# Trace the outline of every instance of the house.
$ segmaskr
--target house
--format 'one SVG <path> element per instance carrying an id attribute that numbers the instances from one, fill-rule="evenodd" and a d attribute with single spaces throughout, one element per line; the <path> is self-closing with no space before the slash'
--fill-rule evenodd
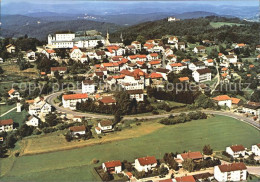
<path id="1" fill-rule="evenodd" d="M 183 69 L 187 68 L 187 65 L 183 63 L 172 63 L 174 64 L 169 64 L 166 66 L 166 70 L 167 69 L 176 73 L 180 73 Z"/>
<path id="2" fill-rule="evenodd" d="M 14 123 L 12 119 L 8 119 L 4 120 L 0 120 L 0 132 L 8 132 L 13 130 L 13 123 Z"/>
<path id="3" fill-rule="evenodd" d="M 69 127 L 69 131 L 70 131 L 72 136 L 81 135 L 87 134 L 86 133 L 86 127 L 83 125 L 79 126 L 75 126 Z"/>
<path id="4" fill-rule="evenodd" d="M 86 101 L 88 98 L 88 94 L 86 93 L 81 93 L 79 94 L 75 94 L 63 95 L 62 98 L 62 103 L 64 108 L 70 108 L 72 110 L 76 110 L 76 107 L 77 103 L 81 103 L 82 101 Z"/>
<path id="5" fill-rule="evenodd" d="M 242 100 L 237 98 L 231 97 L 232 103 L 232 107 L 238 107 L 242 105 L 243 103 L 243 101 Z"/>
<path id="6" fill-rule="evenodd" d="M 180 177 L 176 177 L 175 179 L 172 180 L 175 182 L 196 182 L 196 181 L 193 176 L 184 176 Z"/>
<path id="7" fill-rule="evenodd" d="M 160 58 L 159 57 L 158 53 L 151 53 L 147 55 L 148 62 L 149 61 L 155 60 Z"/>
<path id="8" fill-rule="evenodd" d="M 111 105 L 116 104 L 116 101 L 113 96 L 104 96 L 98 101 L 105 105 Z"/>
<path id="9" fill-rule="evenodd" d="M 197 151 L 193 152 L 189 152 L 180 154 L 177 155 L 177 159 L 179 159 L 183 162 L 184 160 L 191 159 L 195 162 L 199 162 L 203 160 L 203 154 L 202 156 L 201 152 Z"/>
<path id="10" fill-rule="evenodd" d="M 196 46 L 193 50 L 194 53 L 205 53 L 206 52 L 206 48 L 203 46 Z"/>
<path id="11" fill-rule="evenodd" d="M 260 156 L 260 143 L 259 143 L 255 145 L 252 145 L 252 154 L 253 152 L 256 156 Z"/>
<path id="12" fill-rule="evenodd" d="M 102 163 L 102 167 L 105 172 L 114 173 L 118 173 L 122 172 L 122 165 L 120 161 L 118 160 L 114 160 L 116 161 L 107 161 L 109 162 Z"/>
<path id="13" fill-rule="evenodd" d="M 231 54 L 229 55 L 225 55 L 223 58 L 225 61 L 226 59 L 228 63 L 237 63 L 237 55 Z"/>
<path id="14" fill-rule="evenodd" d="M 193 175 L 194 179 L 199 182 L 210 181 L 212 181 L 214 178 L 214 174 L 212 174 L 208 172 L 204 173 L 195 174 Z"/>
<path id="15" fill-rule="evenodd" d="M 106 49 L 109 51 L 105 53 L 108 54 L 106 55 L 110 57 L 115 56 L 120 56 L 124 54 L 125 54 L 125 49 L 122 48 L 118 46 L 114 45 L 109 45 L 111 46 L 107 46 Z"/>
<path id="16" fill-rule="evenodd" d="M 234 146 L 226 147 L 226 152 L 230 155 L 235 158 L 239 157 L 241 154 L 241 156 L 245 156 L 245 153 L 246 151 L 243 145 L 232 145 Z"/>
<path id="17" fill-rule="evenodd" d="M 190 63 L 188 66 L 189 69 L 193 71 L 200 69 L 205 69 L 206 67 L 204 62 L 200 61 L 198 62 Z"/>
<path id="18" fill-rule="evenodd" d="M 72 120 L 75 122 L 82 122 L 85 117 L 83 116 L 74 116 Z"/>
<path id="19" fill-rule="evenodd" d="M 239 49 L 247 47 L 245 46 L 247 45 L 243 43 L 239 43 L 235 45 L 235 49 Z"/>
<path id="20" fill-rule="evenodd" d="M 248 102 L 248 103 L 243 105 L 243 110 L 245 113 L 254 115 L 260 117 L 260 103 L 258 102 Z"/>
<path id="21" fill-rule="evenodd" d="M 14 45 L 10 44 L 6 46 L 6 49 L 8 53 L 15 53 L 16 47 Z"/>
<path id="22" fill-rule="evenodd" d="M 138 102 L 144 101 L 144 94 L 142 89 L 138 89 L 140 90 L 127 90 L 128 95 L 129 93 L 130 99 L 136 99 L 137 103 Z"/>
<path id="23" fill-rule="evenodd" d="M 45 101 L 43 97 L 37 97 L 36 99 L 27 101 L 29 104 L 29 109 L 28 113 L 31 115 L 33 115 L 38 116 L 42 114 L 45 115 L 51 112 L 52 110 L 52 106 Z"/>
<path id="24" fill-rule="evenodd" d="M 93 80 L 85 80 L 83 81 L 82 82 L 82 93 L 89 93 L 90 94 L 95 93 L 96 89 L 96 85 Z"/>
<path id="25" fill-rule="evenodd" d="M 172 22 L 179 21 L 181 20 L 174 17 L 168 17 L 168 22 Z"/>
<path id="26" fill-rule="evenodd" d="M 26 56 L 29 61 L 31 62 L 35 61 L 36 57 L 36 55 L 34 51 L 30 50 L 26 52 Z"/>
<path id="27" fill-rule="evenodd" d="M 95 129 L 96 133 L 99 134 L 103 133 L 104 132 L 108 132 L 113 131 L 113 122 L 110 120 L 104 120 L 99 122 L 97 127 Z"/>
<path id="28" fill-rule="evenodd" d="M 185 51 L 185 43 L 183 42 L 177 42 L 179 43 L 175 43 L 175 47 L 177 50 L 181 50 Z"/>
<path id="29" fill-rule="evenodd" d="M 162 67 L 161 66 L 161 59 L 156 59 L 158 60 L 153 60 L 149 62 L 148 62 L 147 66 L 148 64 L 148 67 L 154 69 Z"/>
<path id="30" fill-rule="evenodd" d="M 14 89 L 12 87 L 12 89 L 8 91 L 8 96 L 9 94 L 10 99 L 16 98 L 20 100 L 20 93 Z"/>
<path id="31" fill-rule="evenodd" d="M 135 169 L 140 172 L 143 171 L 147 172 L 153 168 L 155 168 L 157 165 L 157 161 L 155 157 L 153 156 L 149 156 L 147 157 L 146 157 L 135 159 Z"/>
<path id="32" fill-rule="evenodd" d="M 214 60 L 212 59 L 208 59 L 204 61 L 205 65 L 208 66 L 214 66 Z"/>
<path id="33" fill-rule="evenodd" d="M 260 52 L 260 45 L 257 45 L 256 48 L 257 51 Z"/>
<path id="34" fill-rule="evenodd" d="M 207 46 L 210 46 L 215 44 L 215 41 L 205 40 L 203 40 L 202 43 Z"/>
<path id="35" fill-rule="evenodd" d="M 102 67 L 107 69 L 107 71 L 114 72 L 120 71 L 119 70 L 119 66 L 118 62 L 110 62 L 108 63 L 102 63 L 101 66 Z"/>
<path id="36" fill-rule="evenodd" d="M 227 95 L 220 95 L 218 96 L 213 98 L 213 100 L 218 104 L 216 105 L 222 106 L 226 106 L 230 108 L 231 108 L 232 104 L 232 99 Z"/>
<path id="37" fill-rule="evenodd" d="M 175 36 L 170 36 L 168 39 L 168 44 L 173 44 L 178 43 L 178 38 Z"/>
<path id="38" fill-rule="evenodd" d="M 201 69 L 195 70 L 192 74 L 193 79 L 194 77 L 195 82 L 199 82 L 210 81 L 211 79 L 211 70 L 208 68 L 204 68 L 206 69 Z"/>
<path id="39" fill-rule="evenodd" d="M 70 58 L 74 60 L 78 61 L 82 58 L 83 54 L 83 52 L 76 46 L 74 46 L 70 51 Z"/>
<path id="40" fill-rule="evenodd" d="M 133 45 L 137 50 L 141 50 L 141 43 L 137 41 L 134 41 L 130 44 Z"/>
<path id="41" fill-rule="evenodd" d="M 51 76 L 54 76 L 54 73 L 57 72 L 60 74 L 58 75 L 64 75 L 67 70 L 67 68 L 65 67 L 51 67 Z"/>
<path id="42" fill-rule="evenodd" d="M 35 126 L 36 128 L 39 124 L 39 118 L 35 117 L 37 116 L 31 115 L 28 119 L 28 121 L 26 121 L 26 125 L 31 126 Z"/>
<path id="43" fill-rule="evenodd" d="M 166 80 L 169 78 L 167 76 L 170 71 L 168 69 L 162 68 L 158 68 L 154 71 L 156 71 L 156 73 L 160 73 L 165 81 Z"/>
<path id="44" fill-rule="evenodd" d="M 167 55 L 166 60 L 167 60 L 169 64 L 175 63 L 177 60 L 177 56 L 173 54 L 169 54 L 171 55 Z"/>
<path id="45" fill-rule="evenodd" d="M 229 164 L 219 165 L 214 167 L 214 176 L 216 180 L 220 182 L 227 181 L 245 181 L 247 176 L 247 168 L 244 163 L 231 163 L 233 164 Z"/>

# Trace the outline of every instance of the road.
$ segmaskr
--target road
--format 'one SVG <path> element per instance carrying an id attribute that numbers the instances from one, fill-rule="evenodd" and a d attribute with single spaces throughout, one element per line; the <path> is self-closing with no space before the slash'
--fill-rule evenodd
<path id="1" fill-rule="evenodd" d="M 54 103 L 54 99 L 62 93 L 63 92 L 56 92 L 58 93 L 54 93 L 45 97 L 45 100 L 55 108 L 57 109 L 55 110 L 62 112 L 75 116 L 84 116 L 90 118 L 110 119 L 112 119 L 115 117 L 111 116 L 102 114 L 86 113 L 79 112 L 64 108 Z M 212 114 L 225 116 L 229 117 L 234 118 L 241 121 L 251 125 L 252 126 L 259 130 L 260 130 L 260 124 L 252 120 L 253 119 L 248 117 L 241 115 L 243 114 L 238 114 L 230 112 L 223 111 L 203 110 L 202 111 L 208 114 Z M 176 115 L 181 113 L 168 113 L 166 114 L 155 115 L 139 116 L 124 116 L 123 120 L 130 119 L 154 119 L 167 117 L 170 115 Z"/>

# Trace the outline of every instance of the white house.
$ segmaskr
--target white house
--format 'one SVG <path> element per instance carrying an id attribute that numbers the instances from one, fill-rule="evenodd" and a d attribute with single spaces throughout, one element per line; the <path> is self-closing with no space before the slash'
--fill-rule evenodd
<path id="1" fill-rule="evenodd" d="M 260 143 L 259 143 L 255 145 L 252 145 L 252 151 L 256 156 L 260 156 Z"/>
<path id="2" fill-rule="evenodd" d="M 69 128 L 70 131 L 72 136 L 81 135 L 87 134 L 86 133 L 86 128 L 83 124 L 82 126 L 73 126 Z"/>
<path id="3" fill-rule="evenodd" d="M 174 17 L 168 17 L 168 22 L 172 22 L 179 21 L 181 20 Z"/>
<path id="4" fill-rule="evenodd" d="M 183 69 L 187 68 L 187 65 L 183 63 L 175 63 L 171 64 L 167 64 L 166 69 L 167 69 L 176 73 L 180 73 Z"/>
<path id="5" fill-rule="evenodd" d="M 0 120 L 0 132 L 8 132 L 13 130 L 13 120 L 11 119 L 7 119 L 5 120 Z"/>
<path id="6" fill-rule="evenodd" d="M 116 161 L 107 161 L 109 162 L 102 163 L 102 167 L 105 172 L 114 173 L 118 173 L 122 172 L 122 165 L 120 161 L 118 160 L 114 160 Z"/>
<path id="7" fill-rule="evenodd" d="M 64 108 L 71 108 L 69 109 L 74 110 L 76 109 L 76 105 L 77 103 L 81 103 L 82 101 L 86 101 L 88 98 L 88 94 L 86 93 L 82 93 L 78 94 L 74 94 L 64 95 L 62 97 L 62 103 Z"/>
<path id="8" fill-rule="evenodd" d="M 36 57 L 36 55 L 34 51 L 30 50 L 26 52 L 26 56 L 28 60 L 29 58 L 30 63 L 31 62 L 35 61 Z"/>
<path id="9" fill-rule="evenodd" d="M 243 105 L 243 110 L 245 113 L 254 115 L 260 117 L 260 103 L 254 102 L 250 102 L 248 103 Z"/>
<path id="10" fill-rule="evenodd" d="M 206 67 L 204 62 L 200 61 L 198 62 L 190 63 L 188 66 L 189 69 L 193 71 L 200 69 L 205 69 Z"/>
<path id="11" fill-rule="evenodd" d="M 31 126 L 35 126 L 36 128 L 39 124 L 39 118 L 35 117 L 37 116 L 31 115 L 28 119 L 28 121 L 26 121 L 26 125 Z"/>
<path id="12" fill-rule="evenodd" d="M 103 132 L 109 132 L 113 130 L 113 122 L 110 120 L 104 120 L 100 122 L 99 122 L 97 127 L 95 129 L 97 133 L 97 134 L 101 134 Z"/>
<path id="13" fill-rule="evenodd" d="M 193 49 L 194 53 L 205 53 L 206 52 L 206 48 L 203 46 L 198 46 Z"/>
<path id="14" fill-rule="evenodd" d="M 178 43 L 178 38 L 176 36 L 172 36 L 168 38 L 168 44 L 173 44 Z"/>
<path id="15" fill-rule="evenodd" d="M 10 99 L 15 98 L 20 99 L 20 93 L 14 89 L 12 87 L 12 89 L 8 91 L 8 93 L 10 97 Z"/>
<path id="16" fill-rule="evenodd" d="M 183 42 L 177 42 L 179 43 L 175 43 L 175 48 L 178 50 L 185 50 L 186 48 L 185 47 L 185 43 Z"/>
<path id="17" fill-rule="evenodd" d="M 137 50 L 141 50 L 141 43 L 137 41 L 134 41 L 130 44 L 133 45 Z"/>
<path id="18" fill-rule="evenodd" d="M 95 93 L 96 89 L 96 85 L 93 80 L 85 80 L 83 81 L 82 82 L 82 93 L 89 93 L 90 94 Z"/>
<path id="19" fill-rule="evenodd" d="M 51 67 L 51 76 L 54 76 L 54 74 L 56 71 L 60 74 L 58 75 L 64 75 L 67 70 L 67 68 L 65 67 Z"/>
<path id="20" fill-rule="evenodd" d="M 77 61 L 81 59 L 83 55 L 83 52 L 76 46 L 74 46 L 71 50 L 70 54 L 70 58 L 74 60 L 78 60 Z"/>
<path id="21" fill-rule="evenodd" d="M 208 66 L 214 66 L 214 60 L 212 59 L 208 59 L 204 61 L 205 65 Z"/>
<path id="22" fill-rule="evenodd" d="M 10 44 L 6 46 L 6 49 L 8 53 L 14 53 L 16 48 L 14 45 Z"/>
<path id="23" fill-rule="evenodd" d="M 130 99 L 136 99 L 137 102 L 144 101 L 144 95 L 143 90 L 139 89 L 140 90 L 127 90 L 128 95 L 129 93 Z"/>
<path id="24" fill-rule="evenodd" d="M 147 55 L 148 62 L 149 61 L 159 59 L 159 57 L 158 53 L 151 53 Z"/>
<path id="25" fill-rule="evenodd" d="M 229 164 L 219 165 L 214 167 L 214 176 L 216 180 L 220 182 L 227 181 L 246 181 L 247 173 L 247 168 L 244 163 L 231 163 L 233 164 Z"/>
<path id="26" fill-rule="evenodd" d="M 28 113 L 31 115 L 39 116 L 41 114 L 45 114 L 43 115 L 50 113 L 52 110 L 52 106 L 45 101 L 44 102 L 44 98 L 40 97 L 39 97 L 35 99 L 30 103 L 29 104 L 29 109 Z"/>
<path id="27" fill-rule="evenodd" d="M 229 55 L 227 55 L 223 56 L 223 59 L 227 61 L 229 63 L 237 63 L 237 55 L 231 54 Z"/>
<path id="28" fill-rule="evenodd" d="M 201 69 L 195 70 L 192 74 L 193 79 L 194 77 L 195 82 L 199 82 L 210 81 L 211 79 L 211 70 L 208 68 L 204 68 L 206 69 Z"/>
<path id="29" fill-rule="evenodd" d="M 243 145 L 232 145 L 234 146 L 226 147 L 226 152 L 230 155 L 235 158 L 239 157 L 241 154 L 241 156 L 245 156 L 245 153 L 246 151 Z"/>
<path id="30" fill-rule="evenodd" d="M 75 122 L 82 122 L 84 118 L 84 116 L 74 116 L 72 120 Z"/>
<path id="31" fill-rule="evenodd" d="M 135 159 L 135 166 L 136 170 L 140 172 L 140 171 L 144 171 L 147 172 L 153 168 L 155 168 L 157 165 L 157 161 L 155 157 L 153 156 L 149 156 L 147 157 L 146 157 Z"/>
<path id="32" fill-rule="evenodd" d="M 213 98 L 214 101 L 217 102 L 218 105 L 221 106 L 226 106 L 230 108 L 232 107 L 232 99 L 227 95 L 220 95 L 218 96 Z"/>

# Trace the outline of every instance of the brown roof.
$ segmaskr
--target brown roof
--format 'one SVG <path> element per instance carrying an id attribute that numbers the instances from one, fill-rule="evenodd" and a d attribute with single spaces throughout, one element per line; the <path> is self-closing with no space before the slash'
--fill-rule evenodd
<path id="1" fill-rule="evenodd" d="M 168 73 L 170 71 L 167 69 L 162 68 L 158 68 L 157 67 L 156 72 L 164 73 Z"/>
<path id="2" fill-rule="evenodd" d="M 201 153 L 202 152 L 196 151 L 198 152 L 194 152 L 182 153 L 181 155 L 184 160 L 187 159 L 199 159 L 203 158 L 203 157 Z"/>
<path id="3" fill-rule="evenodd" d="M 246 170 L 247 168 L 244 163 L 240 162 L 242 163 L 234 163 L 230 164 L 218 165 L 219 168 L 221 172 L 228 172 L 240 170 Z"/>
<path id="4" fill-rule="evenodd" d="M 245 149 L 243 145 L 235 145 L 230 147 L 234 153 L 235 152 L 244 151 Z"/>
<path id="5" fill-rule="evenodd" d="M 174 179 L 178 182 L 196 182 L 193 176 L 185 176 L 181 177 L 177 177 Z"/>
<path id="6" fill-rule="evenodd" d="M 105 51 L 96 51 L 96 54 L 99 56 L 105 55 Z"/>
<path id="7" fill-rule="evenodd" d="M 197 46 L 196 48 L 199 50 L 205 49 L 205 47 L 203 46 Z"/>
<path id="8" fill-rule="evenodd" d="M 200 69 L 196 70 L 200 75 L 204 74 L 211 73 L 211 70 L 208 68 L 204 68 L 206 69 Z"/>
<path id="9" fill-rule="evenodd" d="M 101 97 L 103 98 L 99 100 L 101 102 L 105 104 L 112 103 L 116 103 L 116 100 L 111 96 L 103 96 L 105 97 Z"/>
<path id="10" fill-rule="evenodd" d="M 114 123 L 110 120 L 104 120 L 100 122 L 100 124 L 102 127 L 107 126 L 112 126 L 113 124 Z"/>
<path id="11" fill-rule="evenodd" d="M 11 125 L 13 124 L 13 120 L 11 119 L 7 119 L 5 120 L 0 120 L 0 126 Z"/>
<path id="12" fill-rule="evenodd" d="M 83 124 L 82 126 L 73 126 L 68 129 L 73 132 L 84 131 L 86 130 L 86 128 Z"/>
<path id="13" fill-rule="evenodd" d="M 121 160 L 117 160 L 113 161 L 106 162 L 103 164 L 107 167 L 105 168 L 111 168 L 115 167 L 120 166 L 122 165 L 120 161 Z"/>
<path id="14" fill-rule="evenodd" d="M 94 81 L 92 80 L 84 80 L 83 83 L 85 85 L 90 85 L 94 84 Z"/>
<path id="15" fill-rule="evenodd" d="M 157 165 L 157 161 L 155 157 L 153 156 L 147 156 L 149 157 L 138 158 L 138 160 L 141 166 L 150 165 L 151 164 L 155 164 L 156 163 Z"/>
<path id="16" fill-rule="evenodd" d="M 214 175 L 208 172 L 204 173 L 202 173 L 193 175 L 194 179 L 197 180 L 202 179 L 206 179 L 210 177 L 214 176 Z"/>

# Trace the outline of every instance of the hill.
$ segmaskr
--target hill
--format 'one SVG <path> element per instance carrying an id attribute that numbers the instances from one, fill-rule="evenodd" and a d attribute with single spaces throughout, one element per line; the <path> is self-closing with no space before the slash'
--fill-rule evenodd
<path id="1" fill-rule="evenodd" d="M 216 40 L 232 42 L 236 42 L 253 43 L 258 44 L 259 36 L 259 31 L 260 24 L 255 22 L 248 22 L 241 20 L 237 18 L 229 18 L 221 17 L 212 16 L 208 17 L 195 19 L 188 19 L 175 22 L 168 22 L 167 19 L 159 20 L 157 21 L 147 22 L 121 29 L 110 36 L 113 41 L 117 41 L 122 31 L 125 42 L 128 43 L 132 41 L 137 39 L 138 35 L 140 38 L 140 36 L 147 40 L 148 39 L 162 38 L 165 35 L 175 35 L 180 37 L 184 36 L 188 37 L 193 40 L 190 42 L 199 41 L 205 39 L 212 40 Z M 224 26 L 217 28 L 211 26 L 211 22 L 224 22 L 233 23 L 233 26 Z"/>

